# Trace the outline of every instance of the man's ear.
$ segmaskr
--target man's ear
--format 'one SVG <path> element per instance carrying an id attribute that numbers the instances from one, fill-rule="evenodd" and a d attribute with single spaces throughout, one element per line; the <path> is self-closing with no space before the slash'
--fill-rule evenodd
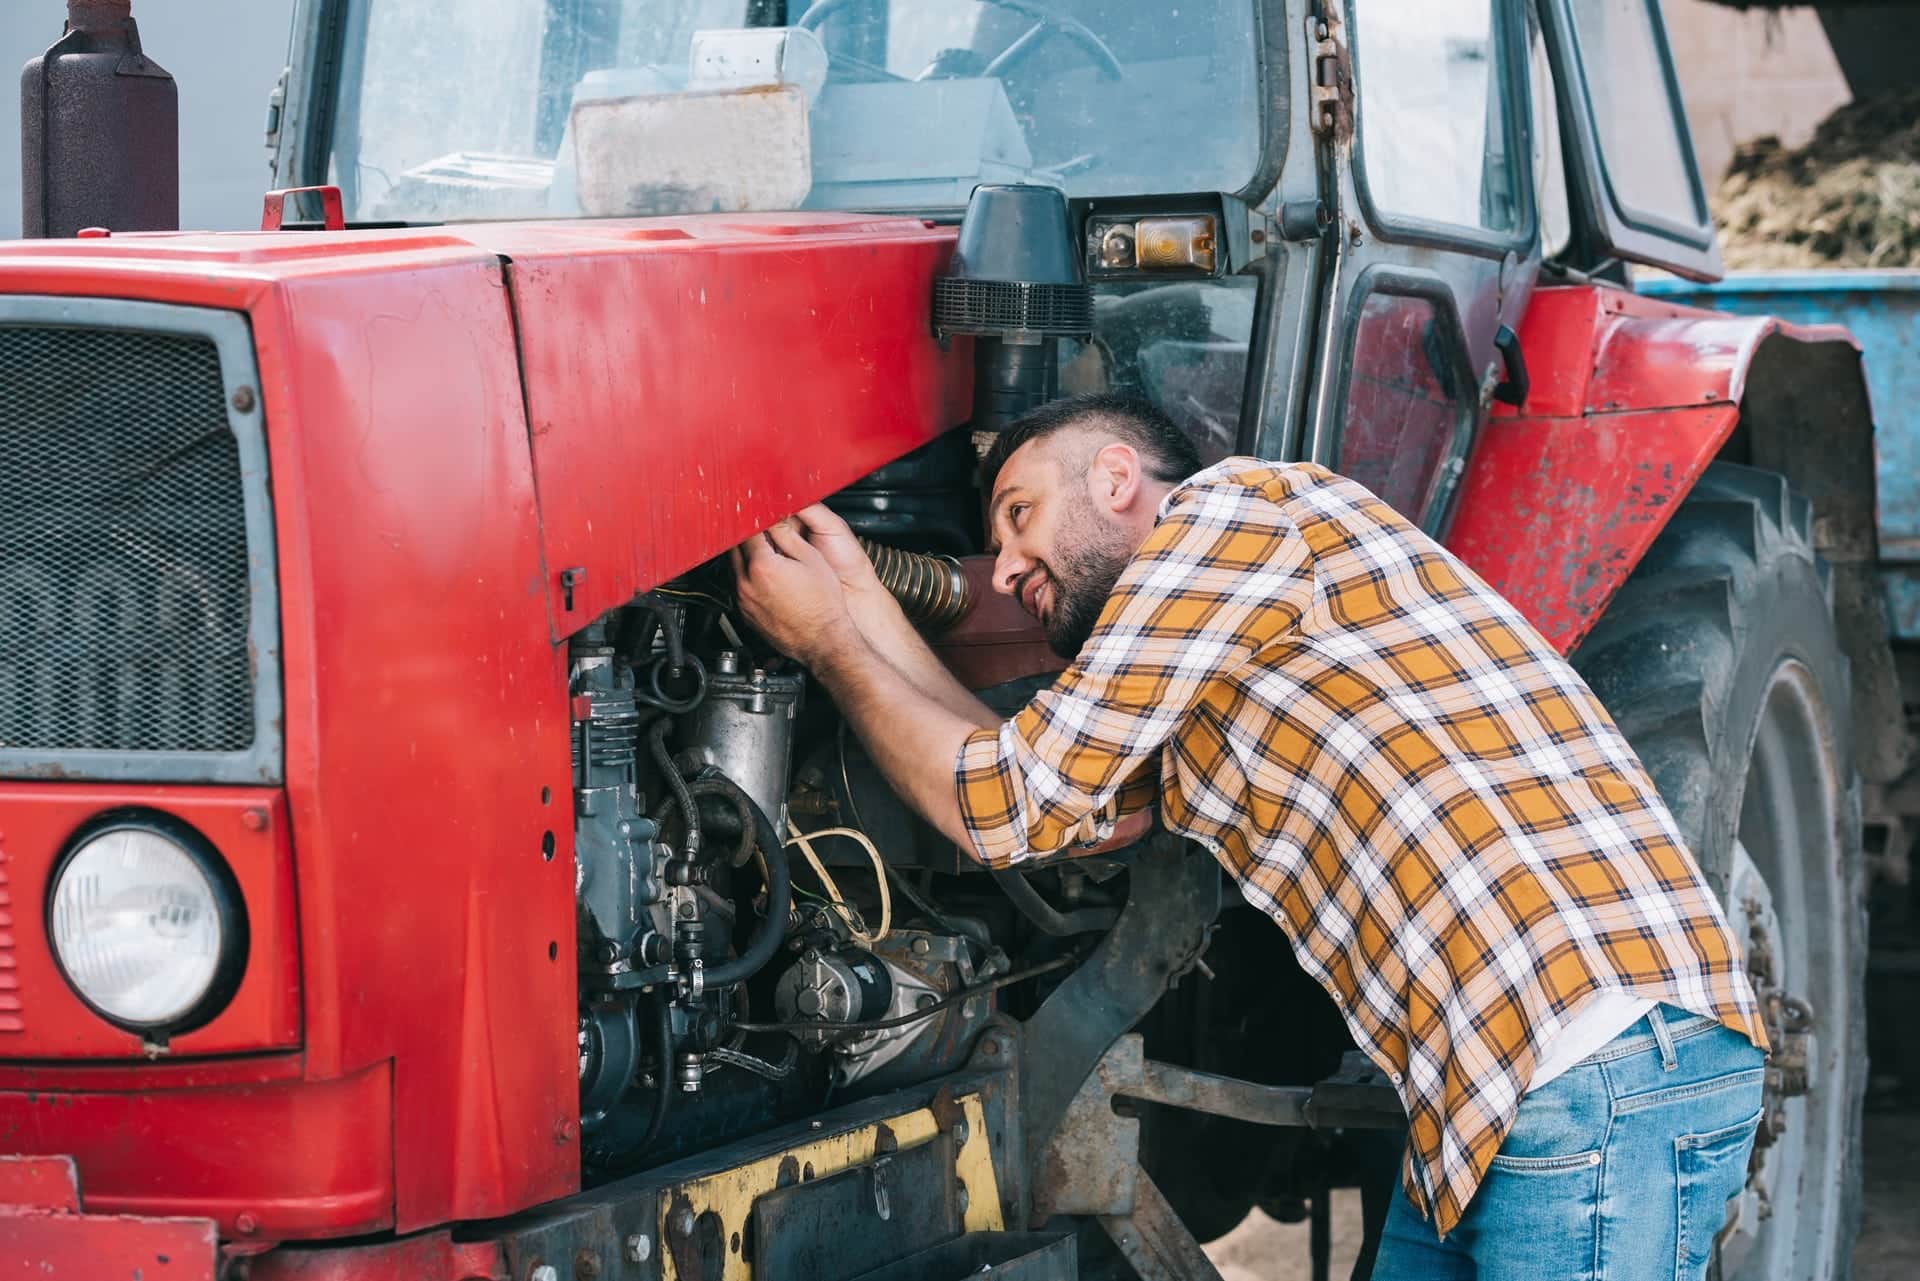
<path id="1" fill-rule="evenodd" d="M 1132 446 L 1119 442 L 1111 442 L 1096 450 L 1091 461 L 1089 483 L 1095 503 L 1120 516 L 1128 513 L 1140 498 L 1144 478 L 1141 457 Z"/>

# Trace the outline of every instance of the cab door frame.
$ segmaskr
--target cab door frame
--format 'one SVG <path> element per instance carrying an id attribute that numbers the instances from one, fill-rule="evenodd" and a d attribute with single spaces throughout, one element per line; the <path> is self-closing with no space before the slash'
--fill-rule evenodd
<path id="1" fill-rule="evenodd" d="M 1312 312 L 1313 341 L 1304 354 L 1311 370 L 1302 382 L 1297 434 L 1276 421 L 1262 425 L 1254 450 L 1266 456 L 1299 458 L 1338 468 L 1362 313 L 1371 297 L 1412 298 L 1431 308 L 1437 377 L 1455 382 L 1461 399 L 1453 439 L 1415 518 L 1436 533 L 1443 527 L 1465 458 L 1497 388 L 1517 375 L 1500 348 L 1518 352 L 1509 340 L 1530 295 L 1540 262 L 1538 202 L 1535 196 L 1528 55 L 1532 19 L 1528 0 L 1489 0 L 1506 173 L 1511 175 L 1512 224 L 1502 232 L 1413 216 L 1382 208 L 1366 169 L 1366 17 L 1356 25 L 1344 0 L 1311 0 L 1302 20 L 1297 102 L 1314 146 L 1290 152 L 1281 190 L 1310 162 L 1317 185 L 1315 248 L 1319 259 Z M 1288 209 L 1279 207 L 1284 240 Z"/>

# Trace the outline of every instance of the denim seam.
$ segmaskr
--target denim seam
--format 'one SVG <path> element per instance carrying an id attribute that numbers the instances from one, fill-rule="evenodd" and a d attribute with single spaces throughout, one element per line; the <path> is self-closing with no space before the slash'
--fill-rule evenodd
<path id="1" fill-rule="evenodd" d="M 1604 1239 L 1608 1217 L 1604 1212 L 1609 1182 L 1608 1177 L 1611 1165 L 1606 1156 L 1611 1150 L 1612 1137 L 1618 1115 L 1616 1090 L 1606 1062 L 1596 1064 L 1607 1101 L 1607 1118 L 1601 1141 L 1602 1160 L 1598 1172 L 1592 1248 L 1591 1276 L 1596 1279 L 1603 1277 Z"/>
<path id="2" fill-rule="evenodd" d="M 1617 1114 L 1629 1114 L 1674 1102 L 1685 1101 L 1736 1088 L 1764 1079 L 1765 1068 L 1757 1067 L 1723 1074 L 1687 1085 L 1667 1087 L 1615 1099 L 1614 1105 Z"/>
<path id="3" fill-rule="evenodd" d="M 1682 1271 L 1687 1249 L 1688 1227 L 1686 1210 L 1687 1200 L 1681 1166 L 1682 1140 L 1678 1137 L 1673 1141 L 1671 1154 L 1676 1232 L 1673 1262 L 1676 1281 Z"/>
<path id="4" fill-rule="evenodd" d="M 1496 1154 L 1492 1161 L 1492 1166 L 1512 1173 L 1544 1173 L 1592 1167 L 1596 1164 L 1594 1157 L 1601 1154 L 1600 1149 L 1596 1148 L 1569 1155 L 1549 1157 L 1515 1157 Z"/>
<path id="5" fill-rule="evenodd" d="M 1644 1051 L 1657 1045 L 1655 1038 L 1649 1034 L 1634 1036 L 1631 1040 L 1617 1040 L 1582 1061 L 1582 1065 L 1603 1063 Z M 1675 1044 L 1723 1027 L 1720 1023 L 1714 1020 L 1701 1017 L 1700 1023 L 1683 1026 L 1682 1030 L 1673 1032 L 1672 1039 Z"/>

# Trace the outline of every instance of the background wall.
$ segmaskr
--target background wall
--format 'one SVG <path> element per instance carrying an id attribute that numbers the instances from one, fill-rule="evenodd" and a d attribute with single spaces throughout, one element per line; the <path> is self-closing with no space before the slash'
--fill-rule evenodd
<path id="1" fill-rule="evenodd" d="M 292 0 L 134 0 L 145 52 L 174 75 L 179 86 L 181 141 L 181 215 L 183 227 L 206 229 L 257 227 L 268 174 L 263 143 L 267 99 L 285 62 Z M 63 0 L 0 0 L 0 131 L 0 238 L 18 237 L 21 224 L 18 68 L 60 37 L 66 13 Z"/>
<path id="2" fill-rule="evenodd" d="M 1710 195 L 1724 173 L 1738 143 L 1772 133 L 1790 148 L 1806 144 L 1818 122 L 1853 96 L 1818 16 L 1812 8 L 1738 10 L 1702 0 L 1663 0 L 1663 9 L 1703 180 Z"/>

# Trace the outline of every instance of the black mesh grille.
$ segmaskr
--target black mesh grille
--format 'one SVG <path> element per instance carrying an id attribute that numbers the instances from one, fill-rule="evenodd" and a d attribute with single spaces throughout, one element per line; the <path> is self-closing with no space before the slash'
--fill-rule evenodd
<path id="1" fill-rule="evenodd" d="M 941 332 L 986 334 L 1029 333 L 1063 336 L 1083 336 L 1092 332 L 1092 291 L 1084 284 L 1048 284 L 951 278 L 936 279 L 934 293 L 934 327 Z"/>
<path id="2" fill-rule="evenodd" d="M 249 748 L 255 731 L 249 652 L 249 565 L 240 459 L 228 416 L 219 357 L 214 342 L 195 336 L 0 324 L 0 750 L 57 750 L 230 752 Z"/>

